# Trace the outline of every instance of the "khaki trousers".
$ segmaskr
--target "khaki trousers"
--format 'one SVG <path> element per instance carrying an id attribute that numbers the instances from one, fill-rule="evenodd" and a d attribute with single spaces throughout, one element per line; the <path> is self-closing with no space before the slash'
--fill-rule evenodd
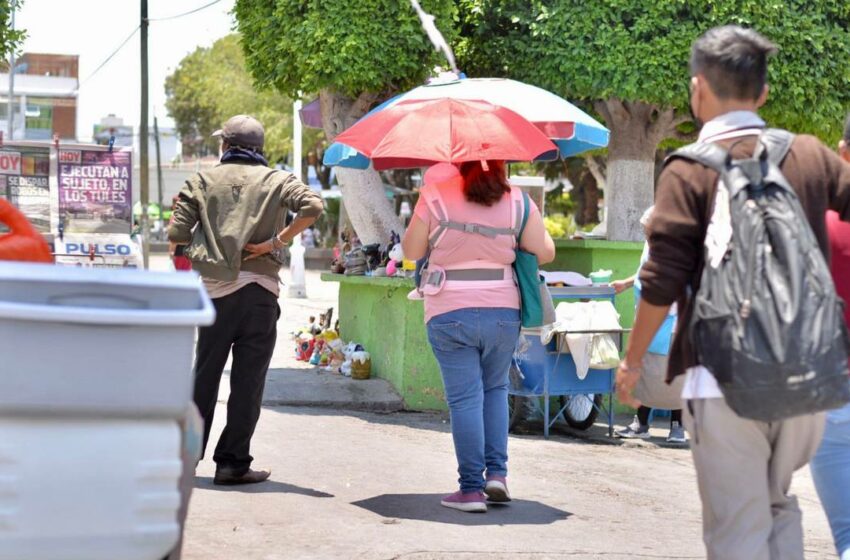
<path id="1" fill-rule="evenodd" d="M 807 464 L 817 450 L 823 434 L 826 416 L 822 413 L 796 417 L 777 422 L 767 423 L 742 418 L 730 409 L 723 398 L 686 400 L 683 422 L 691 435 L 691 446 L 703 511 L 703 536 L 709 560 L 804 560 L 802 516 L 795 497 L 788 495 L 793 473 Z"/>

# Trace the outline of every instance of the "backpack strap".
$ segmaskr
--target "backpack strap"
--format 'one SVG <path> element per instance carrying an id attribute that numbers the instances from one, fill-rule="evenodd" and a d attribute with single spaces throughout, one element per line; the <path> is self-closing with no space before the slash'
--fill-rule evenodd
<path id="1" fill-rule="evenodd" d="M 765 153 L 767 154 L 767 160 L 779 167 L 789 152 L 795 138 L 795 135 L 785 130 L 772 128 L 768 128 L 759 136 L 759 143 L 753 158 L 758 159 Z"/>
<path id="2" fill-rule="evenodd" d="M 676 159 L 683 159 L 696 162 L 716 171 L 721 174 L 726 170 L 729 162 L 729 156 L 728 151 L 714 143 L 701 143 L 697 142 L 686 146 L 677 150 L 666 158 L 664 165 L 666 167 L 671 162 Z"/>

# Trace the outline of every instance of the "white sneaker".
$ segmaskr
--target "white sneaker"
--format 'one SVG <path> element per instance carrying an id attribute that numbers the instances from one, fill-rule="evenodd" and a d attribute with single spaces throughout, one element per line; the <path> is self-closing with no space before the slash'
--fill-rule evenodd
<path id="1" fill-rule="evenodd" d="M 506 476 L 490 475 L 486 479 L 484 492 L 490 502 L 502 503 L 511 501 L 510 493 L 509 493 L 506 482 Z"/>
<path id="2" fill-rule="evenodd" d="M 628 439 L 650 439 L 649 426 L 641 426 L 641 425 L 636 415 L 632 423 L 626 427 L 615 432 L 615 436 L 618 437 Z"/>

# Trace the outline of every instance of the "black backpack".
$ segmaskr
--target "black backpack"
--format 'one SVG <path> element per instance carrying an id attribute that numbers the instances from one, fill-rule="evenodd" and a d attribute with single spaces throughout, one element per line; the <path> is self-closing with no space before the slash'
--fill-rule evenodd
<path id="1" fill-rule="evenodd" d="M 741 417 L 768 422 L 839 407 L 850 401 L 850 379 L 848 375 L 848 338 L 841 301 L 837 296 L 828 266 L 793 188 L 779 169 L 793 142 L 793 135 L 783 130 L 765 129 L 751 159 L 733 160 L 727 151 L 712 143 L 697 143 L 678 150 L 668 160 L 679 158 L 697 162 L 719 172 L 718 193 L 727 190 L 732 231 L 731 241 L 712 267 L 708 246 L 700 287 L 695 296 L 690 334 L 699 362 L 714 374 L 729 406 Z"/>

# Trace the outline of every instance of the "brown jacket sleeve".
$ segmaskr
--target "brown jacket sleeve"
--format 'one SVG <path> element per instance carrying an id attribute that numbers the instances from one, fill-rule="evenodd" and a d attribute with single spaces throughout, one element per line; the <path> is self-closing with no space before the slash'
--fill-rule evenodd
<path id="1" fill-rule="evenodd" d="M 289 210 L 296 213 L 298 218 L 316 218 L 320 216 L 324 210 L 324 204 L 321 196 L 299 180 L 292 174 L 287 174 L 281 193 L 281 201 Z"/>
<path id="2" fill-rule="evenodd" d="M 192 181 L 197 180 L 197 176 L 186 181 L 178 196 L 178 200 L 172 214 L 172 218 L 167 230 L 169 240 L 176 243 L 189 243 L 192 238 L 192 230 L 198 222 L 200 218 L 199 202 L 195 196 L 195 188 Z"/>
<path id="3" fill-rule="evenodd" d="M 700 192 L 697 185 L 692 185 L 683 178 L 684 167 L 693 164 L 681 161 L 674 161 L 663 170 L 658 180 L 654 210 L 650 224 L 649 249 L 649 259 L 641 269 L 640 278 L 642 289 L 641 298 L 654 305 L 669 305 L 677 301 L 685 292 L 700 265 L 706 228 L 705 220 L 708 192 Z"/>

